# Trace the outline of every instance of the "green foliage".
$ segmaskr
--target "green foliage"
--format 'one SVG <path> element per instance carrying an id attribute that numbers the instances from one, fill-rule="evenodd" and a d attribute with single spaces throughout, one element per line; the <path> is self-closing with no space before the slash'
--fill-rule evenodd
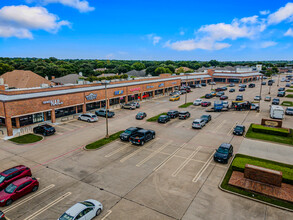
<path id="1" fill-rule="evenodd" d="M 293 98 L 293 94 L 289 94 L 284 97 L 290 98 Z"/>
<path id="2" fill-rule="evenodd" d="M 289 101 L 283 101 L 281 105 L 286 106 L 291 106 L 289 107 L 293 106 L 293 102 Z"/>
<path id="3" fill-rule="evenodd" d="M 104 138 L 90 144 L 86 145 L 85 149 L 97 149 L 105 145 L 114 141 L 119 138 L 120 134 L 124 132 L 125 131 L 120 131 L 118 132 L 117 132 L 109 136 L 109 138 Z"/>
<path id="4" fill-rule="evenodd" d="M 189 102 L 185 104 L 179 106 L 179 108 L 186 108 L 190 106 L 190 105 L 194 105 L 193 104 L 192 102 Z"/>
<path id="5" fill-rule="evenodd" d="M 145 69 L 145 65 L 143 63 L 139 62 L 134 62 L 136 63 L 132 64 L 131 68 L 138 71 Z"/>
<path id="6" fill-rule="evenodd" d="M 162 113 L 158 115 L 150 118 L 146 120 L 149 122 L 156 122 L 161 115 L 167 115 L 167 113 Z"/>
<path id="7" fill-rule="evenodd" d="M 291 89 L 287 89 L 286 92 L 293 92 L 293 90 Z"/>
<path id="8" fill-rule="evenodd" d="M 0 63 L 0 75 L 5 74 L 3 73 L 9 72 L 14 70 L 14 67 L 10 65 L 2 63 Z"/>
<path id="9" fill-rule="evenodd" d="M 290 130 L 282 128 L 278 128 L 270 127 L 265 126 L 256 124 L 252 124 L 251 127 L 252 127 L 252 131 L 255 132 L 267 134 L 281 136 L 288 137 L 290 134 Z"/>
<path id="10" fill-rule="evenodd" d="M 25 144 L 34 143 L 39 141 L 43 139 L 42 137 L 34 134 L 28 134 L 24 135 L 10 139 L 9 140 L 16 143 L 21 144 Z"/>

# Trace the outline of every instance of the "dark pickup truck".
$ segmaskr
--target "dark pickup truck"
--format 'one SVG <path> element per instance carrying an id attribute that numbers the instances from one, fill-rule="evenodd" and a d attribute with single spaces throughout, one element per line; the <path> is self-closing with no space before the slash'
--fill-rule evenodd
<path id="1" fill-rule="evenodd" d="M 143 144 L 155 138 L 155 131 L 151 130 L 147 130 L 143 129 L 138 131 L 133 135 L 131 135 L 130 140 L 132 144 L 141 145 L 145 145 Z"/>
<path id="2" fill-rule="evenodd" d="M 97 116 L 106 117 L 106 109 L 102 109 L 95 111 L 95 113 Z M 114 112 L 107 110 L 107 117 L 110 118 L 114 116 L 116 114 Z"/>
<path id="3" fill-rule="evenodd" d="M 122 133 L 120 135 L 120 139 L 123 141 L 129 141 L 130 136 L 134 135 L 137 131 L 141 130 L 144 128 L 135 127 L 131 127 L 127 129 Z"/>

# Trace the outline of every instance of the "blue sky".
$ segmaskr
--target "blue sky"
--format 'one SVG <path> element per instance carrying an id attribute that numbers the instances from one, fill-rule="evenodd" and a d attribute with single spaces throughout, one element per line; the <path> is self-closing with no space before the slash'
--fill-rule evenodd
<path id="1" fill-rule="evenodd" d="M 16 0 L 1 0 L 0 5 L 0 57 L 46 57 L 92 59 L 126 59 L 149 60 L 207 60 L 216 59 L 221 61 L 230 60 L 293 60 L 293 2 L 286 1 L 248 0 L 243 1 L 221 0 L 198 1 L 192 0 L 144 0 Z"/>

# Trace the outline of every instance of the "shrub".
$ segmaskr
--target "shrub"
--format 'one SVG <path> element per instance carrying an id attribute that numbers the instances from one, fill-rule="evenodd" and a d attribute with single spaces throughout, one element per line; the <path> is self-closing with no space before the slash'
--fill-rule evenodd
<path id="1" fill-rule="evenodd" d="M 156 122 L 161 115 L 167 115 L 167 113 L 162 113 L 158 115 L 150 118 L 146 120 L 149 122 Z"/>
<path id="2" fill-rule="evenodd" d="M 90 144 L 86 145 L 85 149 L 96 149 L 101 147 L 113 141 L 114 141 L 119 138 L 120 134 L 124 132 L 125 131 L 121 131 L 117 132 L 109 136 L 109 138 L 104 138 Z"/>
<path id="3" fill-rule="evenodd" d="M 290 131 L 289 129 L 281 128 L 268 127 L 261 125 L 256 124 L 252 124 L 252 131 L 255 132 L 267 134 L 281 136 L 288 137 L 290 135 Z"/>
<path id="4" fill-rule="evenodd" d="M 179 106 L 179 108 L 186 108 L 193 104 L 192 102 L 189 102 L 185 104 Z"/>
<path id="5" fill-rule="evenodd" d="M 289 101 L 283 101 L 281 105 L 286 106 L 293 106 L 293 102 Z"/>
<path id="6" fill-rule="evenodd" d="M 293 98 L 293 94 L 289 94 L 284 97 L 290 98 Z"/>

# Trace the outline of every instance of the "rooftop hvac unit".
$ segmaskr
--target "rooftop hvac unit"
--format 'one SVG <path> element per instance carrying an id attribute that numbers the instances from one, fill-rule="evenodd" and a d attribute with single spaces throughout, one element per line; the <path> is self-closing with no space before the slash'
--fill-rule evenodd
<path id="1" fill-rule="evenodd" d="M 50 86 L 47 84 L 43 84 L 45 83 L 41 84 L 40 88 L 41 87 L 42 88 L 46 88 Z"/>

